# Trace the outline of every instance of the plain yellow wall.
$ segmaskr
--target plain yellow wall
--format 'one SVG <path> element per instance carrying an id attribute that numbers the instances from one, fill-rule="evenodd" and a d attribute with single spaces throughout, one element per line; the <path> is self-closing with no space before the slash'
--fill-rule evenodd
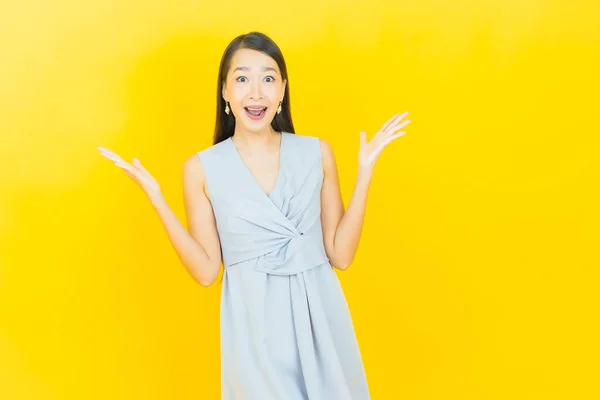
<path id="1" fill-rule="evenodd" d="M 280 46 L 288 63 L 293 117 L 298 134 L 323 137 L 334 146 L 346 205 L 353 189 L 360 130 L 373 134 L 394 112 L 410 111 L 409 133 L 391 144 L 379 160 L 372 185 L 363 237 L 354 265 L 339 275 L 349 302 L 374 399 L 600 399 L 598 306 L 600 145 L 598 140 L 600 47 L 599 9 L 594 1 L 540 0 L 307 1 L 188 1 L 183 0 L 1 1 L 0 8 L 0 399 L 219 399 L 220 372 L 218 323 L 220 284 L 206 289 L 194 283 L 176 257 L 158 219 L 142 191 L 95 149 L 105 146 L 130 160 L 137 156 L 158 179 L 173 210 L 184 220 L 181 175 L 183 160 L 211 144 L 215 110 L 217 69 L 225 45 L 237 35 L 256 29 L 270 35 Z"/>

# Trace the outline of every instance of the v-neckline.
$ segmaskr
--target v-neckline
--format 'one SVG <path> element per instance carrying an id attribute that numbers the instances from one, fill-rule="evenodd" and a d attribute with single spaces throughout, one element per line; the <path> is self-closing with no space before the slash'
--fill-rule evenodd
<path id="1" fill-rule="evenodd" d="M 242 157 L 234 143 L 231 135 L 228 139 L 235 153 L 237 158 L 241 163 L 243 167 L 254 182 L 258 189 L 266 196 L 270 198 L 271 196 L 279 186 L 279 183 L 282 178 L 283 163 L 283 159 L 284 159 L 282 155 L 284 147 L 284 139 L 286 132 L 281 131 L 280 136 L 281 134 L 280 142 L 278 167 L 277 176 L 273 187 L 269 193 L 264 190 L 256 178 L 250 170 L 245 162 Z"/>

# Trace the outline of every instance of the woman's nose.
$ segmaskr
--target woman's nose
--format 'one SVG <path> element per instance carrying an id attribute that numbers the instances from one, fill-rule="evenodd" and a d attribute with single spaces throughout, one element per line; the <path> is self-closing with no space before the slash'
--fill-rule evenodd
<path id="1" fill-rule="evenodd" d="M 254 83 L 251 88 L 250 97 L 250 98 L 255 99 L 262 99 L 263 96 L 262 95 L 261 88 L 259 83 Z"/>

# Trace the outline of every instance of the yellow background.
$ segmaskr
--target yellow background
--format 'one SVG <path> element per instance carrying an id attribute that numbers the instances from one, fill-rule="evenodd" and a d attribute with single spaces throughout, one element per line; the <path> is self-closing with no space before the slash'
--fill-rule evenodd
<path id="1" fill-rule="evenodd" d="M 373 399 L 600 399 L 598 306 L 600 149 L 598 137 L 600 48 L 599 7 L 595 1 L 540 0 L 304 1 L 68 1 L 1 0 L 0 9 L 0 399 L 218 399 L 220 374 L 218 321 L 220 285 L 204 288 L 194 283 L 176 257 L 157 216 L 141 190 L 95 149 L 100 144 L 129 159 L 136 156 L 156 176 L 174 212 L 184 220 L 181 175 L 184 159 L 210 145 L 214 123 L 217 69 L 225 45 L 238 34 L 257 29 L 271 36 L 282 49 L 289 67 L 292 113 L 298 134 L 323 137 L 335 148 L 346 206 L 353 188 L 360 130 L 373 134 L 394 112 L 410 111 L 408 134 L 387 147 L 378 163 L 370 194 L 364 232 L 357 258 L 348 271 L 339 274 L 351 308 Z"/>

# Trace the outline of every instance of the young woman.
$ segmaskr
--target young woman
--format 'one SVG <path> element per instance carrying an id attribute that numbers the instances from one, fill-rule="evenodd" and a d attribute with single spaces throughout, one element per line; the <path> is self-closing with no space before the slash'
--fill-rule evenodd
<path id="1" fill-rule="evenodd" d="M 253 32 L 236 37 L 225 50 L 219 68 L 216 123 L 213 145 L 193 155 L 183 165 L 183 182 L 189 233 L 169 208 L 156 181 L 136 158 L 131 165 L 111 151 L 100 148 L 101 153 L 117 165 L 145 191 L 155 208 L 181 261 L 195 280 L 203 286 L 210 286 L 219 275 L 221 262 L 224 266 L 221 301 L 221 350 L 222 398 L 228 400 L 362 400 L 370 398 L 366 377 L 348 306 L 333 267 L 345 271 L 354 259 L 362 228 L 368 190 L 375 163 L 384 147 L 403 134 L 400 130 L 409 123 L 405 113 L 392 117 L 369 142 L 361 131 L 357 180 L 348 208 L 344 210 L 333 151 L 327 142 L 316 137 L 296 135 L 291 117 L 289 83 L 286 65 L 278 46 L 264 34 Z"/>

